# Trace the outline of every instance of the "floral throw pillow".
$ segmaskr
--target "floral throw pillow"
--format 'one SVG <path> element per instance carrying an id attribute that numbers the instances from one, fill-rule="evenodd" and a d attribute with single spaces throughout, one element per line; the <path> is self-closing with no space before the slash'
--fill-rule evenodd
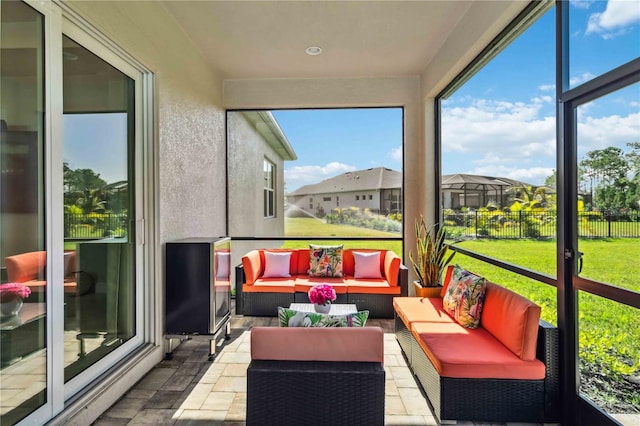
<path id="1" fill-rule="evenodd" d="M 278 307 L 278 313 L 279 323 L 281 327 L 364 327 L 369 315 L 368 310 L 353 313 L 345 315 L 336 315 L 324 314 L 313 312 L 305 312 L 293 310 L 288 308 Z"/>
<path id="2" fill-rule="evenodd" d="M 443 299 L 443 309 L 457 321 L 461 325 L 467 328 L 473 329 L 479 327 L 486 288 L 486 279 L 476 275 L 456 265 L 455 264 L 452 274 L 451 280 Z"/>
<path id="3" fill-rule="evenodd" d="M 310 257 L 309 276 L 314 277 L 343 277 L 343 246 L 323 246 L 310 244 Z"/>

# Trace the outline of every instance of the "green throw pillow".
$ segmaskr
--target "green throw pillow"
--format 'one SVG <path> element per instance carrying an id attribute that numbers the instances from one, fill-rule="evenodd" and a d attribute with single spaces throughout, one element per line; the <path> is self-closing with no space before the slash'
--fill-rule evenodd
<path id="1" fill-rule="evenodd" d="M 282 307 L 278 307 L 278 313 L 279 323 L 281 327 L 361 327 L 365 326 L 369 313 L 367 310 L 344 315 L 336 315 L 324 314 L 313 312 L 304 312 Z"/>

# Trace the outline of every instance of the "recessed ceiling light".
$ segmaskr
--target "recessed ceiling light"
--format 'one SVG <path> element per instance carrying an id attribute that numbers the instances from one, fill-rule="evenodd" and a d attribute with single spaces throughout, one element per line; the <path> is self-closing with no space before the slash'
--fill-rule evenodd
<path id="1" fill-rule="evenodd" d="M 315 56 L 320 55 L 322 52 L 322 48 L 317 46 L 309 46 L 311 47 L 307 47 L 305 51 L 308 55 Z"/>

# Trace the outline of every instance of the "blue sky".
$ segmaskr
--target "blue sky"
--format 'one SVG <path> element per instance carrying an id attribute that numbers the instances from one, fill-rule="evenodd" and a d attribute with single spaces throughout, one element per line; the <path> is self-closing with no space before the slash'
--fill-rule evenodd
<path id="1" fill-rule="evenodd" d="M 464 173 L 509 177 L 533 184 L 542 184 L 556 167 L 555 140 L 555 9 L 551 9 L 460 89 L 443 103 L 443 174 Z M 298 161 L 285 163 L 285 179 L 288 192 L 306 184 L 315 183 L 346 171 L 381 166 L 401 171 L 401 112 L 396 109 L 359 109 L 355 110 L 318 110 L 274 111 L 275 116 L 298 156 Z M 621 0 L 617 1 L 572 1 L 570 10 L 571 32 L 570 79 L 573 87 L 640 56 L 640 0 Z M 579 158 L 588 151 L 612 145 L 624 147 L 626 142 L 640 141 L 640 83 L 580 107 L 578 111 Z"/>
<path id="2" fill-rule="evenodd" d="M 127 126 L 126 113 L 105 113 L 101 114 L 63 114 L 63 133 L 64 137 L 63 160 L 68 163 L 71 169 L 91 169 L 108 183 L 113 183 L 118 181 L 127 180 Z"/>

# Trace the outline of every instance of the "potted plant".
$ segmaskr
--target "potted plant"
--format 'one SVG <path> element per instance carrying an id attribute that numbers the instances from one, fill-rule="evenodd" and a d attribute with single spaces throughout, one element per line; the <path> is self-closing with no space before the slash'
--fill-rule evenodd
<path id="1" fill-rule="evenodd" d="M 415 222 L 416 252 L 415 259 L 412 250 L 409 255 L 414 270 L 418 279 L 414 283 L 417 297 L 439 297 L 441 286 L 442 273 L 455 254 L 453 251 L 447 258 L 446 256 L 448 248 L 445 243 L 446 231 L 444 226 L 439 226 L 435 224 L 428 227 L 422 214 Z"/>

